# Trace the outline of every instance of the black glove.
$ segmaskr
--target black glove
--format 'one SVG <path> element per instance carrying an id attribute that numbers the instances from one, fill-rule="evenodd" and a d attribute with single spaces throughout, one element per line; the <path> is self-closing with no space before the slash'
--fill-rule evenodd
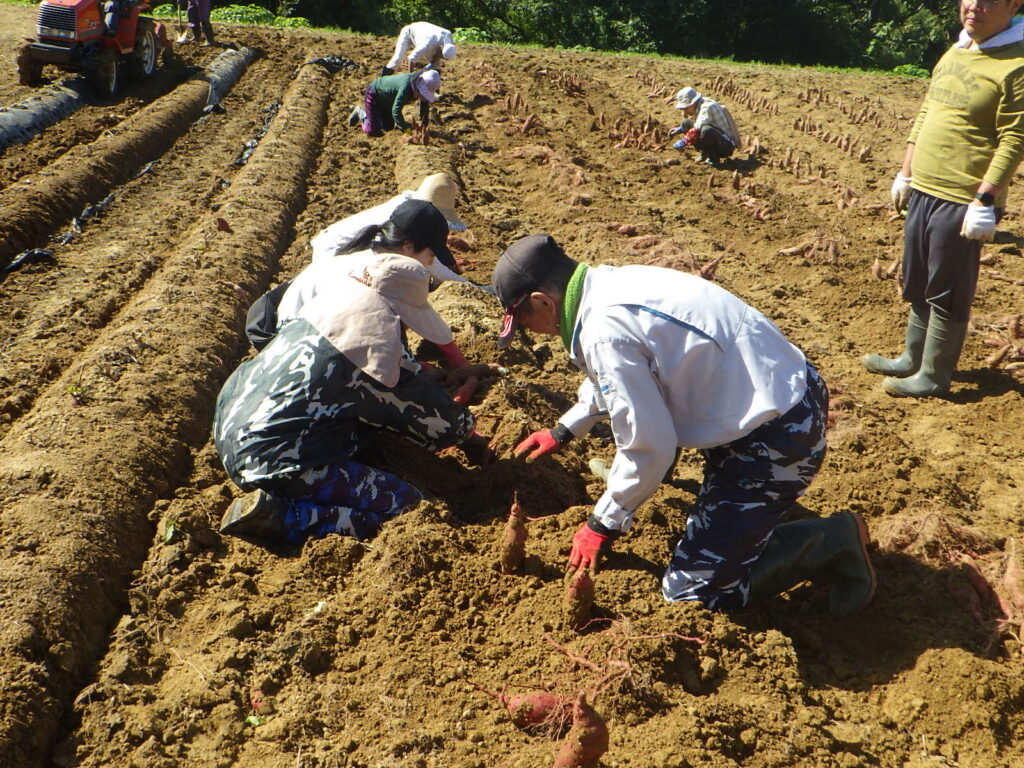
<path id="1" fill-rule="evenodd" d="M 380 76 L 387 76 L 393 74 L 394 70 L 384 65 L 381 70 Z"/>

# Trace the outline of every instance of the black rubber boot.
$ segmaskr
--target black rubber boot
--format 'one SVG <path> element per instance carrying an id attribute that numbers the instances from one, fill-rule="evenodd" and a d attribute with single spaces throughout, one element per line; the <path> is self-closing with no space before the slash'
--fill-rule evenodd
<path id="1" fill-rule="evenodd" d="M 384 65 L 381 70 L 380 76 L 387 76 L 393 74 L 394 70 Z"/>
<path id="2" fill-rule="evenodd" d="M 907 377 L 916 373 L 920 367 L 927 333 L 930 314 L 930 308 L 926 301 L 911 304 L 906 331 L 904 352 L 898 357 L 890 359 L 876 354 L 864 355 L 863 362 L 865 368 L 872 373 L 896 377 Z"/>
<path id="3" fill-rule="evenodd" d="M 927 397 L 946 394 L 950 388 L 950 384 L 964 344 L 967 332 L 967 322 L 954 322 L 939 310 L 933 309 L 930 316 L 920 367 L 915 375 L 905 378 L 886 378 L 883 382 L 883 388 L 888 394 L 896 396 Z"/>
<path id="4" fill-rule="evenodd" d="M 876 586 L 876 578 L 867 553 L 868 532 L 861 516 L 841 511 L 825 519 L 809 519 L 780 524 L 773 532 L 762 554 L 754 564 L 750 574 L 750 600 L 754 602 L 785 591 L 804 581 L 831 583 L 829 598 L 830 613 L 841 618 L 862 610 L 872 599 Z"/>
<path id="5" fill-rule="evenodd" d="M 222 534 L 257 538 L 272 542 L 284 540 L 288 532 L 285 523 L 285 514 L 287 501 L 261 490 L 257 490 L 247 494 L 233 502 L 224 517 L 219 529 Z"/>

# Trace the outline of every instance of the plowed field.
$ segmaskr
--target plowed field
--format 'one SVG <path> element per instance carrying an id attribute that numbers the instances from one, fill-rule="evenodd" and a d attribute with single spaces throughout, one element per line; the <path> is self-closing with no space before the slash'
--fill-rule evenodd
<path id="1" fill-rule="evenodd" d="M 568 698 L 585 689 L 610 728 L 607 768 L 1020 766 L 1024 760 L 1024 678 L 1021 658 L 1024 419 L 1016 347 L 999 363 L 985 358 L 1011 339 L 1010 316 L 1024 313 L 1020 179 L 996 242 L 986 246 L 972 328 L 950 398 L 919 401 L 891 400 L 858 362 L 864 353 L 898 351 L 906 312 L 888 268 L 899 256 L 903 222 L 893 216 L 887 193 L 925 82 L 851 74 L 465 44 L 446 71 L 428 146 L 365 137 L 345 119 L 392 49 L 389 39 L 230 27 L 222 40 L 259 52 L 216 112 L 197 112 L 190 66 L 206 66 L 220 49 L 182 48 L 181 61 L 108 103 L 96 101 L 0 156 L 0 268 L 28 249 L 46 249 L 0 281 L 0 766 L 530 768 L 552 764 L 560 736 L 520 731 L 486 690 L 513 694 L 541 687 Z M 217 534 L 219 520 L 238 491 L 226 478 L 208 438 L 215 396 L 226 377 L 249 352 L 241 328 L 249 301 L 309 263 L 309 239 L 331 222 L 383 200 L 438 170 L 459 181 L 466 276 L 485 284 L 501 248 L 524 234 L 549 231 L 577 258 L 592 263 L 650 263 L 691 271 L 718 261 L 712 278 L 770 316 L 822 371 L 834 394 L 830 458 L 795 515 L 861 511 L 877 541 L 878 595 L 865 613 L 841 622 L 827 617 L 821 591 L 808 585 L 732 617 L 662 601 L 657 583 L 700 483 L 700 457 L 686 452 L 597 577 L 597 621 L 580 635 L 565 625 L 563 567 L 573 532 L 603 489 L 587 462 L 614 454 L 609 432 L 601 430 L 530 466 L 505 459 L 486 469 L 467 468 L 458 453 L 431 455 L 397 443 L 375 448 L 373 463 L 409 478 L 431 498 L 365 544 L 335 537 L 276 552 Z M 556 340 L 538 339 L 499 353 L 497 301 L 470 287 L 446 284 L 432 296 L 472 362 L 499 362 L 509 372 L 479 392 L 471 407 L 502 457 L 531 430 L 550 425 L 573 399 L 578 380 Z M 679 115 L 663 98 L 687 83 L 730 106 L 746 144 L 728 168 L 714 170 L 666 147 L 665 135 Z M 532 518 L 523 573 L 502 576 L 495 563 L 513 493 Z M 33 8 L 0 6 L 4 51 L 34 30 Z M 8 54 L 0 71 L 0 105 L 26 99 Z M 336 72 L 311 61 L 331 53 L 359 65 Z"/>

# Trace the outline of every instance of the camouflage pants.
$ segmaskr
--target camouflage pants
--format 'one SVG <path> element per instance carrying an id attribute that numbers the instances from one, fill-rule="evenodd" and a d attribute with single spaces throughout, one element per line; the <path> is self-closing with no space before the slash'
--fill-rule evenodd
<path id="1" fill-rule="evenodd" d="M 814 367 L 808 363 L 808 382 L 806 394 L 790 411 L 764 424 L 742 438 L 722 446 L 701 450 L 705 460 L 705 476 L 683 536 L 676 546 L 662 581 L 663 596 L 670 601 L 701 601 L 712 610 L 731 610 L 743 607 L 749 599 L 749 571 L 786 509 L 805 492 L 823 462 L 827 445 L 825 435 L 829 391 Z"/>
<path id="2" fill-rule="evenodd" d="M 419 503 L 424 497 L 415 487 L 393 474 L 351 460 L 338 465 L 310 469 L 284 486 L 275 490 L 274 494 L 287 499 L 286 524 L 289 530 L 287 541 L 298 544 L 309 538 L 321 538 L 332 533 L 353 536 L 360 540 L 373 538 L 379 531 L 384 522 Z"/>

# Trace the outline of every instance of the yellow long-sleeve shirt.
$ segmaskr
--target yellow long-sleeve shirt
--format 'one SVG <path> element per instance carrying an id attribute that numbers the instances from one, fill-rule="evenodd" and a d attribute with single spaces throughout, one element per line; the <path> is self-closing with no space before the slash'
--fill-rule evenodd
<path id="1" fill-rule="evenodd" d="M 1003 190 L 994 204 L 1000 207 L 1005 205 L 1007 189 L 1024 152 L 1024 43 L 1017 34 L 1016 42 L 996 47 L 966 48 L 955 46 L 947 51 L 934 69 L 929 89 L 907 141 L 915 145 L 912 163 L 912 187 L 937 198 L 968 204 L 983 180 Z"/>

